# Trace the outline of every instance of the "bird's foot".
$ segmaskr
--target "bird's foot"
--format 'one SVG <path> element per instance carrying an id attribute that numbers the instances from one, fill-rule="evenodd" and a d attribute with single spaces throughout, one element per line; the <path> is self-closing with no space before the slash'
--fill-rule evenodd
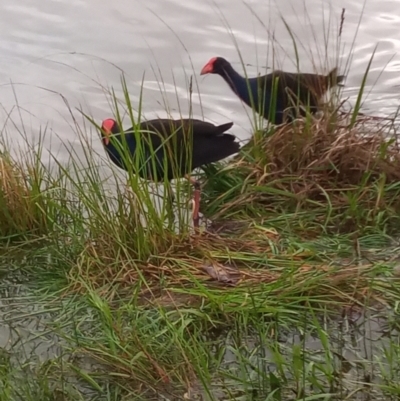
<path id="1" fill-rule="evenodd" d="M 194 187 L 194 195 L 192 201 L 192 212 L 193 224 L 196 232 L 199 228 L 199 224 L 200 216 L 199 218 L 200 198 L 201 184 L 195 179 L 189 175 L 187 175 L 184 177 L 190 181 L 190 182 Z"/>
<path id="2" fill-rule="evenodd" d="M 195 187 L 193 202 L 193 224 L 195 229 L 198 230 L 199 226 L 199 219 L 200 197 L 200 187 L 198 183 L 197 184 Z"/>
<path id="3" fill-rule="evenodd" d="M 193 178 L 188 175 L 186 175 L 186 177 L 194 187 L 194 195 L 192 201 L 191 200 L 192 206 L 192 212 L 193 224 L 196 231 L 198 230 L 199 226 L 199 222 L 200 218 L 199 217 L 200 199 L 200 195 L 201 187 L 199 182 Z"/>

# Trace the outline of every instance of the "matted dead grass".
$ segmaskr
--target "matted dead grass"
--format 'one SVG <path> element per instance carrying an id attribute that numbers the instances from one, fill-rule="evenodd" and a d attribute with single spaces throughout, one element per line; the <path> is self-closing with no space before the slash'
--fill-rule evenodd
<path id="1" fill-rule="evenodd" d="M 208 177 L 203 190 L 213 195 L 208 199 L 214 213 L 211 217 L 218 218 L 233 214 L 237 211 L 249 210 L 253 206 L 268 206 L 272 210 L 276 208 L 290 212 L 315 208 L 316 202 L 321 206 L 326 205 L 340 213 L 349 208 L 351 200 L 357 203 L 358 207 L 370 214 L 377 213 L 382 210 L 400 215 L 400 146 L 393 120 L 360 115 L 351 125 L 351 115 L 339 112 L 334 115 L 325 115 L 319 119 L 315 118 L 310 121 L 297 120 L 293 123 L 277 127 L 273 133 L 257 133 L 237 157 L 230 162 L 229 168 L 214 177 Z M 224 180 L 236 184 L 235 189 L 223 184 Z"/>
<path id="2" fill-rule="evenodd" d="M 297 191 L 304 191 L 312 196 L 317 187 L 329 189 L 338 187 L 342 188 L 351 185 L 360 185 L 365 174 L 369 172 L 369 182 L 384 174 L 388 183 L 400 182 L 400 153 L 399 142 L 392 122 L 384 119 L 363 116 L 358 118 L 353 126 L 350 125 L 350 116 L 342 113 L 334 123 L 331 116 L 313 120 L 310 126 L 303 120 L 298 120 L 295 124 L 282 126 L 276 130 L 274 134 L 266 138 L 257 145 L 263 147 L 268 163 L 264 165 L 253 164 L 249 165 L 245 158 L 238 161 L 238 165 L 242 168 L 248 167 L 256 177 L 259 185 L 265 180 L 281 178 L 286 176 L 297 177 L 299 184 Z M 303 186 L 304 181 L 309 184 Z"/>
<path id="3" fill-rule="evenodd" d="M 165 233 L 171 236 L 170 244 L 160 248 L 157 253 L 145 260 L 138 260 L 136 254 L 130 250 L 130 244 L 121 245 L 113 247 L 112 238 L 105 233 L 103 237 L 87 243 L 78 260 L 76 270 L 71 271 L 71 277 L 86 277 L 95 288 L 104 288 L 110 285 L 130 286 L 136 283 L 143 277 L 149 285 L 158 285 L 162 276 L 173 285 L 174 283 L 184 285 L 193 281 L 196 277 L 201 280 L 211 279 L 224 285 L 236 285 L 240 280 L 238 267 L 250 264 L 256 267 L 266 267 L 264 260 L 261 256 L 270 251 L 270 244 L 279 241 L 279 236 L 273 229 L 269 232 L 250 228 L 244 235 L 236 237 L 224 237 L 207 232 L 198 235 L 183 237 Z M 217 271 L 221 267 L 232 270 L 225 277 L 216 278 Z M 236 276 L 232 281 L 230 276 Z"/>
<path id="4" fill-rule="evenodd" d="M 333 122 L 331 116 L 325 116 L 320 119 L 316 119 L 309 125 L 303 120 L 297 120 L 294 124 L 281 126 L 270 136 L 264 138 L 261 143 L 256 143 L 264 150 L 267 163 L 250 163 L 244 156 L 236 162 L 241 169 L 249 168 L 249 176 L 254 176 L 257 184 L 261 185 L 271 181 L 279 179 L 283 182 L 285 177 L 290 177 L 289 186 L 290 190 L 295 193 L 303 193 L 308 197 L 320 196 L 321 188 L 335 190 L 370 183 L 384 175 L 387 183 L 396 183 L 400 181 L 400 151 L 399 142 L 392 121 L 388 120 L 363 116 L 358 118 L 353 126 L 350 125 L 350 116 L 342 113 L 336 116 L 337 120 Z M 367 181 L 363 180 L 367 173 Z"/>
<path id="5" fill-rule="evenodd" d="M 230 291 L 244 302 L 251 302 L 250 293 L 259 294 L 263 291 L 278 297 L 319 297 L 349 304 L 363 303 L 367 294 L 370 300 L 384 298 L 379 290 L 373 295 L 371 282 L 377 283 L 377 266 L 371 263 L 331 264 L 311 259 L 308 253 L 293 253 L 283 248 L 280 253 L 275 252 L 282 238 L 274 230 L 256 229 L 250 226 L 248 232 L 236 238 L 231 238 L 208 233 L 176 241 L 169 249 L 146 260 L 138 260 L 129 256 L 127 249 L 112 250 L 107 243 L 101 244 L 88 243 L 76 265 L 69 273 L 70 285 L 69 291 L 86 293 L 88 286 L 102 297 L 110 301 L 116 301 L 125 295 L 129 297 L 134 290 L 142 304 L 172 306 L 187 304 L 194 305 L 202 302 L 203 297 L 208 297 L 200 291 L 195 295 L 182 294 L 179 290 L 188 290 L 204 286 L 210 290 Z"/>

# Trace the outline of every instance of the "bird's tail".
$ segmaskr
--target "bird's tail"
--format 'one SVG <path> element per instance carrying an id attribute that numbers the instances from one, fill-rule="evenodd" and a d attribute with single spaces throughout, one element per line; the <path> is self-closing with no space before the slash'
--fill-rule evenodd
<path id="1" fill-rule="evenodd" d="M 344 84 L 342 84 L 342 81 L 347 77 L 344 75 L 337 75 L 338 71 L 338 68 L 336 67 L 333 69 L 332 69 L 328 75 L 328 86 L 332 87 L 337 86 L 344 86 Z"/>
<path id="2" fill-rule="evenodd" d="M 221 134 L 229 130 L 235 124 L 232 122 L 228 122 L 230 123 L 227 123 L 217 126 L 216 129 L 219 134 Z"/>
<path id="3" fill-rule="evenodd" d="M 221 139 L 224 143 L 224 153 L 227 154 L 223 157 L 227 157 L 238 152 L 241 148 L 240 143 L 235 140 L 237 139 L 234 135 L 230 134 L 224 134 L 223 137 L 220 137 Z"/>

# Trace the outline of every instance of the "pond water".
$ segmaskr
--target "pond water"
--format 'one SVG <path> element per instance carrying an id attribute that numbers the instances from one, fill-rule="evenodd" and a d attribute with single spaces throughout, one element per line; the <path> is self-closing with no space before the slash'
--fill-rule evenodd
<path id="1" fill-rule="evenodd" d="M 339 0 L 332 2 L 323 0 L 239 1 L 226 0 L 204 1 L 199 0 L 107 1 L 97 2 L 78 0 L 50 0 L 45 3 L 34 0 L 3 0 L 0 33 L 2 38 L 0 68 L 2 119 L 4 125 L 7 116 L 35 142 L 41 129 L 47 128 L 46 144 L 54 153 L 62 142 L 75 144 L 75 150 L 79 153 L 80 143 L 75 129 L 71 128 L 72 119 L 62 94 L 81 124 L 82 118 L 76 108 L 81 109 L 99 121 L 111 115 L 109 100 L 101 86 L 112 87 L 121 95 L 121 70 L 125 71 L 134 106 L 138 104 L 141 83 L 144 75 L 143 111 L 146 118 L 166 115 L 164 100 L 173 113 L 180 108 L 185 115 L 189 108 L 188 82 L 191 75 L 195 78 L 193 106 L 195 116 L 221 123 L 230 120 L 235 122 L 233 132 L 242 139 L 248 139 L 252 131 L 247 108 L 241 104 L 219 76 L 199 76 L 200 69 L 213 56 L 220 55 L 231 61 L 236 69 L 242 71 L 238 52 L 239 48 L 249 75 L 266 72 L 266 65 L 295 71 L 295 52 L 291 37 L 284 24 L 283 18 L 296 36 L 301 70 L 324 72 L 333 66 L 338 58 L 341 71 L 347 71 L 346 87 L 342 95 L 354 104 L 362 78 L 374 48 L 378 45 L 367 82 L 366 100 L 363 108 L 365 112 L 377 114 L 392 114 L 399 105 L 400 56 L 395 54 L 400 50 L 399 16 L 400 0 L 367 0 L 365 4 L 358 1 Z M 340 51 L 336 47 L 342 9 L 345 8 Z M 93 147 L 103 155 L 101 145 L 95 132 L 89 133 L 94 140 Z M 7 122 L 7 135 L 12 138 L 19 138 L 12 123 Z M 62 149 L 56 153 L 60 161 L 68 159 L 68 152 Z M 275 52 L 275 65 L 267 54 L 273 47 Z M 325 35 L 329 30 L 328 46 Z M 276 41 L 272 46 L 272 35 Z"/>

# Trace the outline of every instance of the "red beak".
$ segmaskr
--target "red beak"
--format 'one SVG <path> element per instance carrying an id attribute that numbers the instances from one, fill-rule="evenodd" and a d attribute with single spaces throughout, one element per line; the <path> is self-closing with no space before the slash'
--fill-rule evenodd
<path id="1" fill-rule="evenodd" d="M 110 143 L 110 140 L 108 136 L 104 136 L 106 137 L 103 137 L 103 141 L 106 146 Z M 106 135 L 109 135 L 109 133 L 106 133 Z"/>
<path id="2" fill-rule="evenodd" d="M 102 128 L 101 128 L 104 134 L 102 139 L 104 144 L 107 146 L 110 142 L 110 140 L 109 136 L 111 135 L 111 131 L 107 128 L 103 127 L 105 126 L 103 124 Z"/>
<path id="3" fill-rule="evenodd" d="M 204 75 L 210 73 L 214 72 L 213 71 L 214 65 L 213 67 L 213 63 L 214 59 L 212 62 L 208 62 L 202 69 L 200 73 L 200 75 Z"/>
<path id="4" fill-rule="evenodd" d="M 103 139 L 104 144 L 107 146 L 110 142 L 110 138 L 109 138 L 112 134 L 112 130 L 115 124 L 115 120 L 111 119 L 107 119 L 103 121 L 101 128 L 104 134 Z"/>

